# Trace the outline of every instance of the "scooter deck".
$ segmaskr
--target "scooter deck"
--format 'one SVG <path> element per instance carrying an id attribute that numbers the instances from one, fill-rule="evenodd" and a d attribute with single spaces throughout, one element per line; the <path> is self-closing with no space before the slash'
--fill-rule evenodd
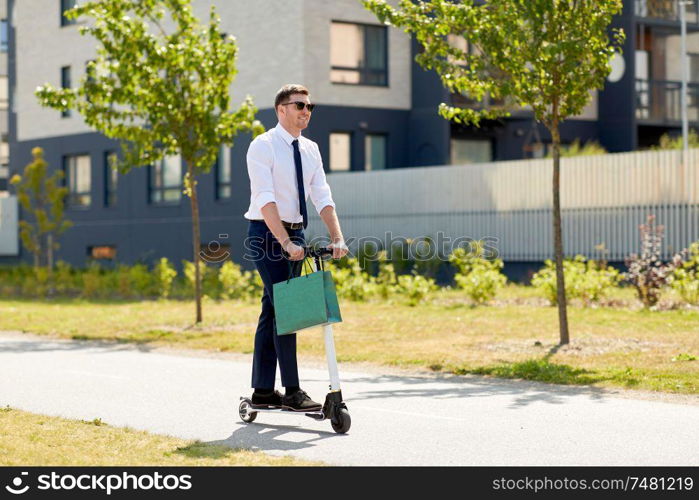
<path id="1" fill-rule="evenodd" d="M 255 412 L 276 413 L 295 414 L 300 415 L 312 413 L 310 414 L 322 414 L 322 410 L 304 411 L 299 411 L 289 410 L 278 408 L 258 408 L 251 406 L 249 412 Z"/>
<path id="2" fill-rule="evenodd" d="M 280 408 L 276 408 L 258 409 L 250 407 L 250 413 L 272 413 L 292 415 L 297 415 L 304 416 L 312 418 L 316 420 L 325 420 L 325 416 L 322 410 L 307 412 L 302 412 L 290 410 L 285 410 Z"/>

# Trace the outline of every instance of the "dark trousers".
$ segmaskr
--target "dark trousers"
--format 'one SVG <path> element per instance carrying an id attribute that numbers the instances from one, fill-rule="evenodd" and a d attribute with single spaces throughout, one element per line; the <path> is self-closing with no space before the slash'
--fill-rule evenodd
<path id="1" fill-rule="evenodd" d="M 273 302 L 273 284 L 289 278 L 289 263 L 291 265 L 292 276 L 300 276 L 302 261 L 290 261 L 283 256 L 281 245 L 263 221 L 250 221 L 245 256 L 253 260 L 264 284 L 264 290 L 261 303 L 262 307 L 255 336 L 252 375 L 252 388 L 274 389 L 277 362 L 279 363 L 282 385 L 286 387 L 300 386 L 299 381 L 296 354 L 296 333 L 277 336 Z M 294 230 L 287 229 L 291 240 L 299 246 L 306 245 L 303 229 Z"/>

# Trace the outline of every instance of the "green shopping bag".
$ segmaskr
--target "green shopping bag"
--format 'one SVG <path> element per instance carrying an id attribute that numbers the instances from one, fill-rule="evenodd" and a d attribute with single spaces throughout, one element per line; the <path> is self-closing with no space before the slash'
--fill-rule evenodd
<path id="1" fill-rule="evenodd" d="M 294 333 L 300 330 L 316 326 L 321 326 L 342 321 L 334 282 L 329 271 L 320 270 L 273 284 L 273 297 L 277 334 L 282 335 Z"/>

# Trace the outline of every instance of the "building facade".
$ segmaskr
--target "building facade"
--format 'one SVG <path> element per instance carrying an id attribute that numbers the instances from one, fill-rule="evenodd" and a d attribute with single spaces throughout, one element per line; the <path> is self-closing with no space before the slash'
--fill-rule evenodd
<path id="1" fill-rule="evenodd" d="M 420 47 L 402 31 L 381 24 L 355 0 L 267 0 L 263 2 L 194 0 L 195 13 L 204 20 L 213 2 L 222 20 L 222 30 L 235 35 L 239 44 L 238 73 L 232 88 L 233 103 L 251 94 L 259 110 L 258 117 L 268 129 L 277 123 L 272 104 L 276 92 L 284 83 L 302 83 L 310 89 L 312 101 L 318 104 L 305 135 L 318 143 L 332 187 L 332 173 L 436 165 L 456 165 L 545 156 L 551 137 L 525 108 L 507 118 L 475 128 L 451 124 L 438 116 L 436 110 L 440 102 L 458 102 L 459 96 L 448 95 L 435 74 L 422 70 L 413 60 Z M 182 193 L 183 166 L 179 157 L 168 158 L 159 164 L 135 169 L 125 175 L 117 175 L 109 166 L 109 157 L 120 149 L 117 143 L 90 129 L 75 112 L 64 113 L 41 107 L 33 92 L 46 81 L 56 86 L 76 86 L 84 75 L 87 62 L 96 56 L 92 40 L 79 34 L 79 26 L 62 15 L 76 0 L 7 0 L 6 29 L 9 51 L 0 55 L 8 70 L 9 117 L 2 108 L 2 78 L 0 74 L 0 118 L 9 123 L 9 170 L 6 177 L 22 170 L 31 160 L 31 148 L 42 146 L 51 169 L 63 169 L 69 191 L 66 215 L 75 225 L 63 235 L 56 257 L 79 267 L 94 259 L 106 262 L 149 263 L 165 255 L 178 265 L 182 259 L 191 260 L 190 202 Z M 623 55 L 617 57 L 604 91 L 594 91 L 585 112 L 561 125 L 562 142 L 597 140 L 610 152 L 629 151 L 656 143 L 662 133 L 679 131 L 679 22 L 675 2 L 625 0 L 623 13 L 613 22 L 627 32 Z M 239 263 L 242 259 L 249 191 L 245 154 L 251 137 L 242 136 L 232 148 L 223 148 L 217 165 L 198 181 L 203 249 L 216 240 Z M 691 123 L 699 122 L 699 91 L 699 25 L 695 5 L 688 16 L 691 77 L 689 112 Z M 18 255 L 0 256 L 0 262 L 31 261 L 22 248 Z"/>
<path id="2" fill-rule="evenodd" d="M 7 9 L 7 4 L 3 1 L 0 5 L 0 193 L 7 191 L 7 187 L 9 172 L 9 122 L 8 118 L 9 100 L 9 78 L 8 74 L 9 42 L 9 35 Z"/>

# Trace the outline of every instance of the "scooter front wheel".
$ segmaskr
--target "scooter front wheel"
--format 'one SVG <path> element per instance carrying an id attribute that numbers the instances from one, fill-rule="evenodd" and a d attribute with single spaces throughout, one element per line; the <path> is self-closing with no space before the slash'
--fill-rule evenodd
<path id="1" fill-rule="evenodd" d="M 331 422 L 332 427 L 335 432 L 342 434 L 346 433 L 350 429 L 351 423 L 351 418 L 349 413 L 347 409 L 342 408 L 332 417 Z"/>
<path id="2" fill-rule="evenodd" d="M 253 422 L 256 418 L 258 413 L 250 410 L 252 410 L 251 401 L 247 399 L 242 399 L 239 405 L 239 415 L 242 421 L 248 423 Z"/>

